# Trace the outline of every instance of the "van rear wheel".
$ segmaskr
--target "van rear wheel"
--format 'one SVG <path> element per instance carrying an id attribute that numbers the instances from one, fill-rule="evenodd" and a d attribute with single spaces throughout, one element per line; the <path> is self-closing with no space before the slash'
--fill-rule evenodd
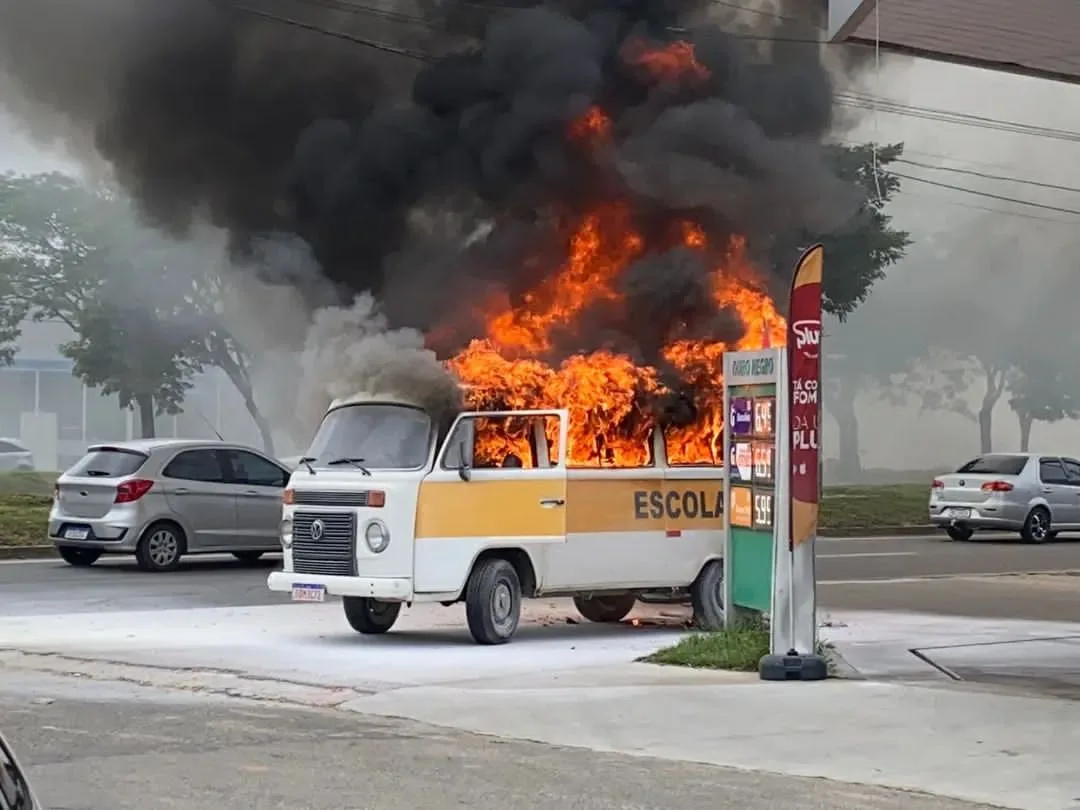
<path id="1" fill-rule="evenodd" d="M 520 580 L 514 567 L 506 560 L 499 558 L 489 558 L 480 561 L 475 565 L 467 583 L 465 596 L 467 621 L 470 632 L 477 644 L 488 645 L 502 644 L 510 641 L 519 624 L 521 607 L 521 589 Z"/>
<path id="2" fill-rule="evenodd" d="M 395 623 L 400 613 L 401 602 L 386 602 L 364 597 L 353 597 L 345 596 L 343 600 L 344 612 L 347 620 L 352 628 L 359 633 L 367 635 L 383 634 L 390 630 Z"/>
<path id="3" fill-rule="evenodd" d="M 617 594 L 611 595 L 588 597 L 580 595 L 575 596 L 573 600 L 576 608 L 582 616 L 591 622 L 598 623 L 618 623 L 627 616 L 633 608 L 636 602 L 635 594 Z"/>
<path id="4" fill-rule="evenodd" d="M 723 629 L 725 622 L 724 589 L 724 571 L 723 560 L 715 559 L 705 564 L 691 587 L 691 599 L 694 623 L 700 629 L 712 631 Z"/>

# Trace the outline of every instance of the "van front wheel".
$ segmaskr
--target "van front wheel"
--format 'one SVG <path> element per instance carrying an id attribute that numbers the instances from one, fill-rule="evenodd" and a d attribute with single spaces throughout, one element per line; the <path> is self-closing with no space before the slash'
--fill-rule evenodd
<path id="1" fill-rule="evenodd" d="M 401 602 L 386 602 L 364 597 L 347 597 L 343 597 L 344 613 L 351 627 L 356 631 L 362 634 L 383 634 L 391 629 L 399 615 L 401 608 Z"/>
<path id="2" fill-rule="evenodd" d="M 478 562 L 471 573 L 466 588 L 465 602 L 468 627 L 475 641 L 483 645 L 493 645 L 506 643 L 512 638 L 519 624 L 521 607 L 521 589 L 519 577 L 514 567 L 506 560 L 499 558 L 489 558 Z"/>

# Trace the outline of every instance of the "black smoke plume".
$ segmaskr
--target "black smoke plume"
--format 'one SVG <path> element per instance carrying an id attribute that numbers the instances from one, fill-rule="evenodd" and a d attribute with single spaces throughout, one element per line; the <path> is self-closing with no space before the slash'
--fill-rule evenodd
<path id="1" fill-rule="evenodd" d="M 91 148 L 108 161 L 149 222 L 180 235 L 202 218 L 227 230 L 238 255 L 269 233 L 302 236 L 344 300 L 371 290 L 394 324 L 431 330 L 448 323 L 442 348 L 450 351 L 478 330 L 468 319 L 469 301 L 496 285 L 515 299 L 559 267 L 568 219 L 604 201 L 623 200 L 641 233 L 661 232 L 675 219 L 692 219 L 720 246 L 736 231 L 762 257 L 777 234 L 827 230 L 845 220 L 859 200 L 823 164 L 820 142 L 832 123 L 832 82 L 805 27 L 793 31 L 783 15 L 762 14 L 755 27 L 724 32 L 709 22 L 709 3 L 680 0 L 597 0 L 546 4 L 490 14 L 481 42 L 437 58 L 427 54 L 455 40 L 442 27 L 463 5 L 430 2 L 399 11 L 340 0 L 49 0 L 2 0 L 0 15 L 0 99 L 45 136 L 64 135 L 75 148 Z M 629 307 L 620 315 L 597 312 L 557 341 L 562 352 L 615 346 L 645 361 L 656 359 L 660 343 L 678 333 L 731 339 L 743 328 L 729 312 L 717 312 L 705 293 L 709 263 L 660 241 L 657 251 L 635 263 L 621 282 Z M 638 57 L 677 40 L 691 41 L 703 71 L 672 75 L 647 70 Z M 609 138 L 586 148 L 567 132 L 595 104 L 611 118 Z M 429 32 L 409 39 L 408 26 Z"/>

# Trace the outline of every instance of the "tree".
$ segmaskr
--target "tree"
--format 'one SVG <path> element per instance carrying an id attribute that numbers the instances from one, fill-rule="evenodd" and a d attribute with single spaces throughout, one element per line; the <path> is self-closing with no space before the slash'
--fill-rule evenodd
<path id="1" fill-rule="evenodd" d="M 837 320 L 832 331 L 855 334 L 838 328 L 867 299 L 874 284 L 885 276 L 886 269 L 901 259 L 911 241 L 908 233 L 891 227 L 891 217 L 885 213 L 886 206 L 900 188 L 900 180 L 888 172 L 887 167 L 903 153 L 902 143 L 876 147 L 870 143 L 857 146 L 832 146 L 828 157 L 838 177 L 860 186 L 865 195 L 864 202 L 843 226 L 827 234 L 800 233 L 794 241 L 800 248 L 818 241 L 824 245 L 826 268 L 823 281 L 823 308 Z M 910 359 L 891 350 L 901 344 L 894 341 L 854 340 L 834 348 L 826 336 L 823 387 L 825 408 L 837 423 L 840 452 L 840 475 L 847 480 L 855 480 L 861 471 L 859 426 L 855 405 L 856 396 L 867 387 L 886 385 L 890 376 Z M 881 352 L 866 352 L 868 346 L 886 349 L 887 359 Z M 781 251 L 790 256 L 794 252 L 790 244 Z"/>
<path id="2" fill-rule="evenodd" d="M 863 202 L 846 222 L 829 233 L 801 233 L 775 242 L 772 254 L 774 267 L 789 268 L 792 264 L 792 258 L 807 246 L 819 242 L 824 245 L 826 268 L 823 281 L 823 309 L 842 322 L 868 297 L 874 284 L 885 276 L 886 269 L 903 258 L 911 241 L 909 233 L 892 227 L 892 219 L 884 210 L 900 188 L 900 179 L 888 171 L 888 166 L 903 155 L 903 143 L 878 146 L 868 143 L 856 146 L 836 145 L 829 147 L 828 160 L 837 176 L 859 187 L 864 195 Z"/>
<path id="3" fill-rule="evenodd" d="M 1009 405 L 1018 418 L 1020 433 L 1020 452 L 1028 452 L 1030 448 L 1031 429 L 1035 421 L 1050 422 L 1080 418 L 1080 383 L 1073 368 L 1054 362 L 1046 357 L 1038 358 L 1032 357 L 1018 364 L 1008 376 L 1005 383 L 1010 394 Z"/>
<path id="4" fill-rule="evenodd" d="M 106 395 L 116 394 L 122 408 L 134 407 L 139 417 L 140 434 L 144 439 L 156 436 L 155 415 L 179 413 L 186 393 L 190 389 L 192 376 L 200 368 L 198 358 L 189 352 L 195 344 L 183 330 L 172 334 L 163 320 L 163 313 L 147 304 L 104 296 L 87 305 L 75 315 L 77 338 L 63 345 L 60 352 L 74 361 L 73 373 L 91 387 L 98 387 Z"/>
<path id="5" fill-rule="evenodd" d="M 222 269 L 193 246 L 140 227 L 126 202 L 107 189 L 89 189 L 60 173 L 30 176 L 0 175 L 0 235 L 5 273 L 0 282 L 0 361 L 6 346 L 18 336 L 18 324 L 28 313 L 37 318 L 55 318 L 67 324 L 77 335 L 62 351 L 76 362 L 76 373 L 90 385 L 100 385 L 105 393 L 118 393 L 122 405 L 136 404 L 144 433 L 152 433 L 154 414 L 177 412 L 195 371 L 205 366 L 219 366 L 239 391 L 269 453 L 274 451 L 270 426 L 256 405 L 247 352 L 227 327 L 221 297 L 228 282 Z M 126 363 L 129 357 L 138 357 L 138 364 Z"/>

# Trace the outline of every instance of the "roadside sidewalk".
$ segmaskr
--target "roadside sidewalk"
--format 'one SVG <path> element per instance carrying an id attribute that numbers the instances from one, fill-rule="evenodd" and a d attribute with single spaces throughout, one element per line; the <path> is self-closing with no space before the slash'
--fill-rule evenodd
<path id="1" fill-rule="evenodd" d="M 550 676 L 529 682 L 446 685 L 399 689 L 353 700 L 342 707 L 362 713 L 399 717 L 481 733 L 575 747 L 912 790 L 1022 810 L 1063 810 L 1080 806 L 1080 774 L 1074 754 L 1080 742 L 1080 703 L 967 691 L 957 687 L 837 680 L 820 683 L 766 683 L 730 675 L 725 682 L 690 684 L 685 674 L 634 664 L 613 673 L 578 671 L 564 680 Z M 640 685 L 625 685 L 637 668 L 642 668 Z"/>
<path id="2" fill-rule="evenodd" d="M 902 614 L 836 612 L 826 616 L 822 636 L 869 680 L 835 680 L 823 683 L 761 683 L 755 675 L 685 670 L 632 663 L 636 658 L 675 641 L 682 631 L 678 610 L 642 611 L 639 627 L 569 623 L 574 612 L 565 599 L 530 603 L 521 635 L 507 647 L 485 648 L 471 644 L 459 609 L 414 609 L 403 615 L 400 628 L 382 638 L 362 638 L 346 627 L 336 604 L 88 613 L 0 618 L 0 668 L 21 677 L 37 673 L 80 676 L 86 684 L 117 681 L 195 693 L 215 693 L 405 718 L 507 738 L 921 791 L 1020 810 L 1080 810 L 1080 772 L 1074 757 L 1080 742 L 1080 702 L 970 687 L 908 652 L 914 647 L 971 661 L 992 651 L 1007 664 L 1050 658 L 1038 645 L 1056 645 L 1055 667 L 1080 669 L 1080 625 L 975 620 Z"/>

